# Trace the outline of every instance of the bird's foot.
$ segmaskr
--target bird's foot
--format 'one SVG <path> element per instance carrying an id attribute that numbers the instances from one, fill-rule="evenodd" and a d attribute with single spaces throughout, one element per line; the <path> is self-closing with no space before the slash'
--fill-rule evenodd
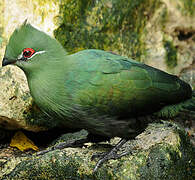
<path id="1" fill-rule="evenodd" d="M 99 142 L 101 141 L 110 139 L 111 138 L 107 138 L 102 136 L 94 135 L 89 133 L 86 138 L 81 139 L 77 140 L 72 140 L 69 142 L 62 142 L 52 147 L 45 150 L 40 151 L 35 154 L 38 155 L 42 155 L 49 152 L 59 149 L 62 149 L 70 147 L 74 148 L 75 147 L 82 147 L 85 143 L 92 142 Z"/>
<path id="2" fill-rule="evenodd" d="M 76 147 L 81 147 L 85 144 L 83 143 L 87 143 L 88 142 L 88 138 L 84 138 L 86 139 L 74 140 L 73 141 L 66 143 L 68 142 L 62 142 L 51 148 L 37 152 L 36 155 L 42 155 L 49 152 L 59 149 L 65 149 L 63 148 L 73 147 L 71 148 Z"/>
<path id="3" fill-rule="evenodd" d="M 95 154 L 92 156 L 92 160 L 97 159 L 95 158 L 99 158 L 99 160 L 96 165 L 93 171 L 95 173 L 99 167 L 101 167 L 102 164 L 107 161 L 111 159 L 117 159 L 130 153 L 128 152 L 124 152 L 120 154 L 117 153 L 120 148 L 128 141 L 124 139 L 121 139 L 115 147 L 111 149 L 111 151 L 104 153 L 99 153 Z"/>

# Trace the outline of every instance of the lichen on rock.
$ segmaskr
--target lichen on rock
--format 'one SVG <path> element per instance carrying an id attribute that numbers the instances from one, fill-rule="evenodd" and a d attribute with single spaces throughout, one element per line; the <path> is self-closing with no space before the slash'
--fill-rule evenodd
<path id="1" fill-rule="evenodd" d="M 164 123 L 156 123 L 149 125 L 147 129 L 134 140 L 132 140 L 125 144 L 121 152 L 129 151 L 129 154 L 117 160 L 111 160 L 103 164 L 103 166 L 99 169 L 97 173 L 93 174 L 93 169 L 95 165 L 95 161 L 91 161 L 92 154 L 96 152 L 107 151 L 110 149 L 105 146 L 108 142 L 104 144 L 93 144 L 89 143 L 81 148 L 66 148 L 62 150 L 58 150 L 52 151 L 40 156 L 35 156 L 37 155 L 22 157 L 7 161 L 1 168 L 0 177 L 10 179 L 57 179 L 61 178 L 66 179 L 132 179 L 140 180 L 138 179 L 190 179 L 192 175 L 194 159 L 193 160 L 194 150 L 189 142 L 189 138 L 185 131 L 178 126 L 172 123 L 162 122 Z M 79 139 L 86 136 L 88 134 L 83 130 L 73 134 L 65 134 L 62 139 L 66 142 Z M 116 144 L 119 138 L 112 139 L 111 144 Z M 14 168 L 8 168 L 11 161 L 13 164 Z"/>

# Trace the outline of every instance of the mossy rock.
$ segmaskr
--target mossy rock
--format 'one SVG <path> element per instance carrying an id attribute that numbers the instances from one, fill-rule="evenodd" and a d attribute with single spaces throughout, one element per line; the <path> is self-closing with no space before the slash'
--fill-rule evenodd
<path id="1" fill-rule="evenodd" d="M 124 180 L 129 179 L 133 180 L 144 179 L 162 179 L 182 179 L 180 180 L 189 179 L 193 179 L 193 167 L 195 162 L 194 155 L 194 150 L 185 131 L 173 123 L 165 122 L 160 123 L 154 123 L 149 125 L 147 129 L 134 140 L 127 142 L 122 149 L 121 152 L 127 151 L 132 152 L 118 160 L 111 160 L 103 164 L 103 166 L 93 175 L 93 169 L 95 166 L 96 162 L 91 160 L 92 154 L 96 152 L 107 151 L 109 150 L 108 142 L 97 144 L 86 143 L 82 148 L 66 148 L 62 150 L 55 150 L 39 156 L 35 155 L 30 156 L 26 155 L 22 157 L 14 157 L 7 161 L 1 168 L 1 174 L 0 172 L 1 179 L 78 179 L 83 179 L 87 180 L 92 179 L 111 179 Z M 66 134 L 60 139 L 68 142 L 77 139 L 77 140 L 87 136 L 87 132 L 83 130 L 73 134 Z M 111 139 L 111 144 L 116 144 L 119 138 Z"/>
<path id="2" fill-rule="evenodd" d="M 113 1 L 115 0 L 107 1 L 103 0 L 99 1 L 73 0 L 74 1 L 63 0 L 60 6 L 60 10 L 61 24 L 54 32 L 55 37 L 57 38 L 69 53 L 73 53 L 83 49 L 103 49 L 108 51 L 112 51 L 129 56 L 134 57 L 140 61 L 141 55 L 145 53 L 144 42 L 143 37 L 145 29 L 145 25 L 155 11 L 155 10 L 159 5 L 161 1 L 149 0 L 128 0 Z"/>
<path id="3" fill-rule="evenodd" d="M 192 63 L 194 55 L 193 49 L 194 45 L 193 39 L 195 30 L 194 22 L 195 18 L 194 14 L 195 10 L 192 0 L 169 1 L 165 0 L 101 0 L 97 1 L 75 0 L 62 0 L 59 6 L 60 11 L 58 16 L 55 19 L 56 23 L 58 26 L 54 32 L 55 37 L 64 47 L 70 54 L 77 52 L 84 49 L 101 49 L 114 52 L 121 55 L 127 56 L 150 65 L 157 67 L 161 69 L 178 75 L 182 70 L 184 68 L 189 67 Z"/>

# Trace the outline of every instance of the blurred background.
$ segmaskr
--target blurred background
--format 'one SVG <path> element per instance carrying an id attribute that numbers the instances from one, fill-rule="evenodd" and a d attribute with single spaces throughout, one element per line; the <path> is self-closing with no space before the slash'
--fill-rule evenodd
<path id="1" fill-rule="evenodd" d="M 20 25 L 27 19 L 32 24 L 36 26 L 58 39 L 60 43 L 64 46 L 69 53 L 73 53 L 83 49 L 95 48 L 102 49 L 126 56 L 130 57 L 173 74 L 178 75 L 188 82 L 194 87 L 195 71 L 195 1 L 191 0 L 102 0 L 15 0 L 0 0 L 0 60 L 3 57 L 5 46 L 11 33 Z"/>

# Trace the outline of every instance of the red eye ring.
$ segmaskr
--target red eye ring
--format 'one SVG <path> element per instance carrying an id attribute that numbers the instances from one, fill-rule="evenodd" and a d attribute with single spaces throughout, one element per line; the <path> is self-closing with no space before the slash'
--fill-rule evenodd
<path id="1" fill-rule="evenodd" d="M 26 58 L 30 58 L 35 52 L 35 50 L 31 48 L 25 48 L 23 51 L 23 57 Z"/>

